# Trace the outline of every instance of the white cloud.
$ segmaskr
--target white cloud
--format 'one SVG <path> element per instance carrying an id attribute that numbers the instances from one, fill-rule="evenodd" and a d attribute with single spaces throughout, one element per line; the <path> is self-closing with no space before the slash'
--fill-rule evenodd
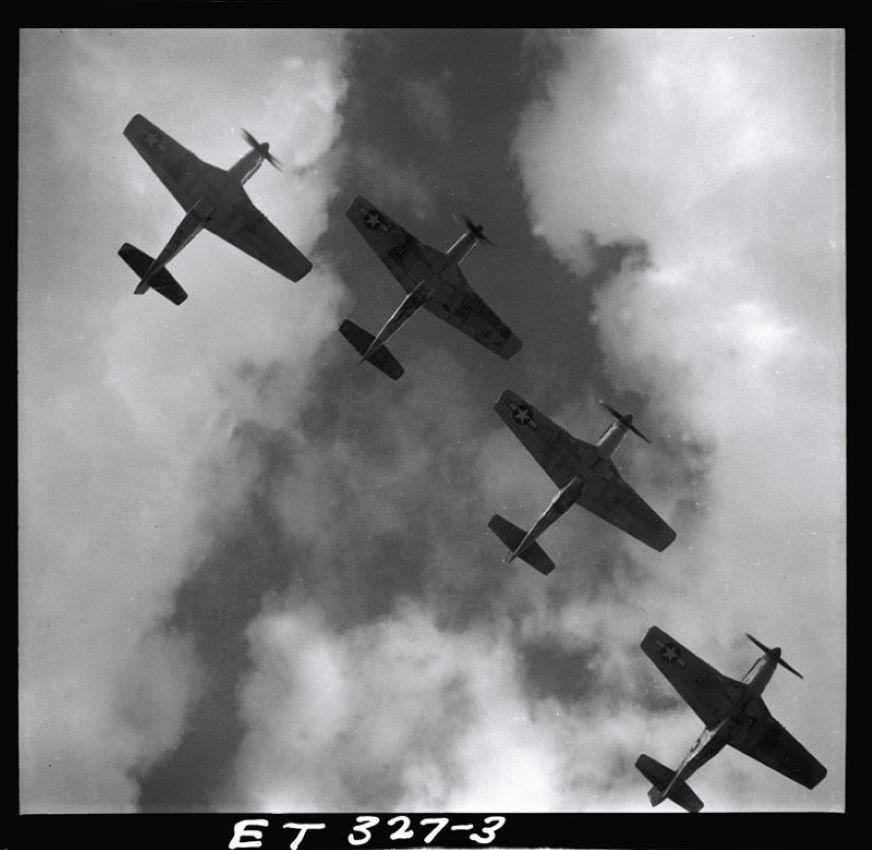
<path id="1" fill-rule="evenodd" d="M 672 693 L 637 647 L 646 627 L 655 621 L 728 675 L 739 676 L 755 655 L 741 632 L 781 645 L 807 682 L 776 676 L 769 704 L 776 716 L 832 769 L 824 787 L 808 793 L 747 759 L 722 755 L 693 781 L 708 809 L 838 805 L 843 747 L 826 699 L 843 688 L 842 229 L 838 39 L 828 33 L 705 33 L 598 33 L 562 41 L 564 64 L 549 80 L 550 101 L 531 110 L 517 140 L 533 222 L 557 255 L 578 271 L 590 267 L 578 234 L 647 240 L 651 267 L 629 264 L 594 296 L 596 329 L 615 388 L 649 394 L 644 426 L 664 451 L 628 442 L 617 461 L 629 481 L 665 515 L 682 518 L 678 542 L 659 556 L 580 511 L 548 532 L 547 547 L 562 566 L 546 583 L 529 569 L 503 569 L 501 547 L 477 518 L 484 505 L 525 525 L 554 492 L 546 476 L 468 390 L 462 365 L 409 339 L 404 363 L 417 381 L 322 399 L 319 412 L 343 405 L 336 433 L 299 428 L 346 291 L 315 250 L 345 148 L 337 145 L 345 47 L 341 33 L 295 31 L 31 32 L 23 36 L 21 372 L 22 801 L 26 810 L 131 810 L 138 790 L 128 777 L 174 747 L 204 677 L 190 643 L 159 626 L 218 520 L 231 514 L 255 479 L 269 483 L 268 505 L 323 584 L 270 601 L 248 630 L 253 667 L 241 691 L 246 730 L 232 786 L 213 796 L 239 808 L 323 810 L 393 805 L 404 810 L 648 810 L 644 782 L 631 765 L 640 750 L 674 766 L 699 729 L 690 711 L 647 712 L 644 699 Z M 195 240 L 171 266 L 191 297 L 178 309 L 154 295 L 132 297 L 133 276 L 113 253 L 123 240 L 158 251 L 182 212 L 120 134 L 138 110 L 213 164 L 227 166 L 244 153 L 240 125 L 269 142 L 288 170 L 262 170 L 248 187 L 255 203 L 317 263 L 303 283 L 292 285 L 208 233 Z M 531 695 L 523 649 L 542 642 L 588 658 L 576 702 Z M 392 548 L 392 537 L 415 548 L 414 604 L 349 576 Z M 356 156 L 422 218 L 433 206 L 420 175 L 388 171 L 376 150 Z M 270 471 L 234 428 L 250 421 L 285 441 L 293 471 Z M 546 413 L 584 439 L 603 415 L 587 394 Z M 333 615 L 351 588 L 383 597 L 382 617 L 340 625 Z M 681 500 L 698 501 L 697 514 L 682 514 Z"/>
<path id="2" fill-rule="evenodd" d="M 237 791 L 244 806 L 270 811 L 306 807 L 338 811 L 362 804 L 370 793 L 373 806 L 388 804 L 402 811 L 503 809 L 507 810 L 546 809 L 560 789 L 555 765 L 543 760 L 539 729 L 529 723 L 525 699 L 517 684 L 512 647 L 492 634 L 471 630 L 459 634 L 439 629 L 428 612 L 414 603 L 400 604 L 390 616 L 341 634 L 326 626 L 322 618 L 309 608 L 285 610 L 264 616 L 250 628 L 251 647 L 259 666 L 243 691 L 247 716 L 253 727 L 242 750 Z"/>
<path id="3" fill-rule="evenodd" d="M 791 725 L 774 693 L 769 707 L 832 771 L 824 785 L 812 794 L 771 782 L 752 805 L 779 807 L 790 799 L 800 808 L 836 807 L 843 798 L 841 776 L 844 672 L 844 188 L 842 35 L 835 31 L 603 31 L 560 39 L 563 64 L 548 80 L 549 101 L 532 107 L 516 141 L 534 227 L 559 257 L 583 273 L 592 265 L 579 234 L 589 230 L 601 242 L 644 239 L 651 265 L 631 261 L 593 296 L 598 337 L 614 384 L 648 394 L 665 434 L 686 434 L 715 450 L 707 459 L 705 510 L 661 558 L 645 558 L 650 574 L 643 601 L 648 617 L 714 663 L 727 645 L 745 659 L 741 634 L 747 630 L 806 663 L 803 706 Z M 754 785 L 758 767 L 747 759 L 736 767 Z M 795 683 L 780 682 L 771 689 L 781 694 Z M 747 797 L 735 795 L 736 807 L 747 805 Z"/>
<path id="4" fill-rule="evenodd" d="M 126 31 L 25 31 L 22 36 L 20 407 L 21 802 L 24 811 L 130 811 L 139 792 L 129 772 L 146 768 L 179 741 L 186 707 L 199 691 L 201 674 L 188 641 L 160 627 L 173 608 L 173 595 L 207 541 L 208 521 L 220 505 L 232 504 L 258 470 L 225 451 L 235 425 L 248 419 L 278 428 L 308 392 L 322 342 L 334 333 L 343 287 L 323 261 L 303 282 L 293 285 L 209 234 L 202 234 L 173 262 L 172 270 L 191 296 L 179 309 L 152 293 L 133 297 L 134 277 L 114 253 L 124 240 L 155 254 L 183 213 L 121 135 L 130 116 L 141 111 L 206 160 L 227 168 L 247 149 L 235 127 L 246 126 L 291 167 L 284 175 L 266 168 L 249 184 L 254 202 L 309 256 L 326 225 L 326 205 L 336 191 L 332 147 L 340 128 L 338 109 L 347 89 L 341 72 L 344 46 L 341 33 L 169 31 Z M 252 379 L 272 366 L 272 393 L 263 394 Z"/>

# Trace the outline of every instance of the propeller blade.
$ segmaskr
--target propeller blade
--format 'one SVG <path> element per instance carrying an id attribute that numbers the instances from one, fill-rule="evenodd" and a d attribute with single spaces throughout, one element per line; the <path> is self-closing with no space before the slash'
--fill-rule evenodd
<path id="1" fill-rule="evenodd" d="M 282 172 L 283 171 L 280 160 L 269 152 L 267 143 L 260 144 L 257 140 L 251 133 L 244 128 L 241 128 L 244 137 L 248 144 L 260 152 L 266 161 Z"/>
<path id="2" fill-rule="evenodd" d="M 768 655 L 771 651 L 771 650 L 751 635 L 748 633 L 746 633 L 746 637 L 759 648 L 764 651 Z"/>
<path id="3" fill-rule="evenodd" d="M 244 128 L 241 128 L 245 139 L 249 144 L 251 146 L 256 148 L 259 147 L 259 144 L 253 135 L 248 131 Z"/>
<path id="4" fill-rule="evenodd" d="M 776 651 L 767 647 L 747 632 L 746 636 L 769 657 L 775 657 L 777 663 L 785 668 L 800 678 L 804 678 L 801 674 L 780 657 L 780 650 Z"/>
<path id="5" fill-rule="evenodd" d="M 778 663 L 797 676 L 802 679 L 804 678 L 803 676 L 786 662 L 783 659 L 779 658 Z"/>
<path id="6" fill-rule="evenodd" d="M 494 243 L 484 234 L 482 225 L 477 225 L 467 216 L 458 214 L 453 212 L 452 216 L 455 222 L 466 229 L 470 233 L 475 236 L 478 240 L 484 242 L 492 247 L 496 247 Z"/>
<path id="7" fill-rule="evenodd" d="M 632 415 L 626 415 L 622 414 L 603 400 L 599 400 L 599 404 L 603 407 L 619 421 L 623 425 L 646 442 L 651 444 L 651 440 L 632 424 Z"/>

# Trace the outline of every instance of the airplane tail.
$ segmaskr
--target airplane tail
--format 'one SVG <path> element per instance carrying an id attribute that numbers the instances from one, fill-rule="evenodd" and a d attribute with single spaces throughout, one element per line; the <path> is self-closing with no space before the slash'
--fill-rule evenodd
<path id="1" fill-rule="evenodd" d="M 367 357 L 367 361 L 394 380 L 398 379 L 404 374 L 404 369 L 389 351 L 385 345 L 381 345 Z M 365 355 L 375 338 L 369 333 L 346 318 L 339 327 L 339 331 L 361 355 Z"/>
<path id="2" fill-rule="evenodd" d="M 525 537 L 524 531 L 499 515 L 494 515 L 487 525 L 513 553 Z M 555 567 L 554 563 L 537 542 L 533 541 L 526 546 L 518 556 L 525 562 L 544 575 L 548 575 Z"/>
<path id="3" fill-rule="evenodd" d="M 165 267 L 152 276 L 143 286 L 142 279 L 134 292 L 141 294 L 150 287 L 154 289 L 173 303 L 179 305 L 187 299 L 187 294 Z M 129 243 L 124 243 L 117 253 L 137 275 L 141 279 L 145 276 L 153 261 L 151 257 Z"/>
<path id="4" fill-rule="evenodd" d="M 652 806 L 658 805 L 663 799 L 663 793 L 667 788 L 675 775 L 674 771 L 656 761 L 648 755 L 641 754 L 634 765 L 653 786 L 649 791 L 648 795 Z M 671 788 L 666 796 L 688 812 L 697 813 L 703 808 L 704 804 L 685 782 Z"/>

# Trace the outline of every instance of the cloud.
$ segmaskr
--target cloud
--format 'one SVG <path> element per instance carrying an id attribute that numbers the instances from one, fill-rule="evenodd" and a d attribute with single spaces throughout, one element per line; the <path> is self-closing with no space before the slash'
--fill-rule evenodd
<path id="1" fill-rule="evenodd" d="M 415 77 L 405 82 L 403 88 L 403 98 L 414 122 L 436 140 L 444 144 L 450 140 L 452 133 L 452 123 L 450 102 L 445 90 L 450 80 L 450 73 L 446 71 L 436 78 Z"/>
<path id="2" fill-rule="evenodd" d="M 34 31 L 23 35 L 22 162 L 21 418 L 22 802 L 27 811 L 126 811 L 163 776 L 180 785 L 189 775 L 179 763 L 216 730 L 234 733 L 199 788 L 176 797 L 230 810 L 649 810 L 633 761 L 641 750 L 676 764 L 699 725 L 637 648 L 647 626 L 656 622 L 728 675 L 739 676 L 754 657 L 743 630 L 774 644 L 806 675 L 805 692 L 776 678 L 769 707 L 832 771 L 826 785 L 809 794 L 742 756 L 721 755 L 693 783 L 709 809 L 839 805 L 833 706 L 807 697 L 842 688 L 843 559 L 841 226 L 837 38 L 830 34 L 717 32 L 596 33 L 555 38 L 561 60 L 519 128 L 517 150 L 536 233 L 592 293 L 594 328 L 613 385 L 657 445 L 627 442 L 617 461 L 624 475 L 680 532 L 674 547 L 658 556 L 582 510 L 549 530 L 545 545 L 561 567 L 549 578 L 501 564 L 502 548 L 484 525 L 490 509 L 526 525 L 554 494 L 550 481 L 497 421 L 464 361 L 414 335 L 403 338 L 403 363 L 416 380 L 393 383 L 367 367 L 334 368 L 352 354 L 334 331 L 348 294 L 319 240 L 348 161 L 423 218 L 436 202 L 416 169 L 385 169 L 391 154 L 340 137 L 346 62 L 345 36 L 334 31 L 81 31 L 68 35 Z M 249 186 L 254 202 L 315 261 L 316 270 L 294 286 L 207 233 L 195 240 L 171 266 L 191 296 L 180 310 L 151 295 L 132 298 L 133 278 L 113 252 L 126 239 L 150 251 L 165 243 L 181 211 L 119 133 L 133 112 L 142 112 L 209 162 L 226 166 L 244 153 L 239 126 L 270 142 L 288 171 L 262 170 Z M 582 438 L 593 440 L 605 422 L 592 385 L 542 410 Z M 445 117 L 442 84 L 417 76 L 407 91 L 419 119 Z"/>
<path id="3" fill-rule="evenodd" d="M 360 173 L 360 178 L 368 187 L 366 191 L 376 204 L 383 204 L 386 212 L 398 218 L 402 217 L 398 209 L 395 214 L 390 208 L 389 204 L 402 204 L 409 207 L 412 213 L 421 221 L 432 217 L 436 210 L 436 203 L 433 189 L 423 174 L 411 161 L 393 161 L 376 146 L 358 142 L 348 154 L 354 161 Z"/>
<path id="4" fill-rule="evenodd" d="M 514 678 L 512 648 L 489 633 L 471 629 L 462 634 L 438 629 L 426 608 L 402 601 L 389 616 L 340 635 L 310 609 L 287 610 L 261 619 L 250 629 L 253 651 L 260 664 L 243 692 L 246 712 L 256 729 L 246 740 L 241 762 L 239 790 L 245 805 L 269 811 L 311 807 L 329 810 L 387 805 L 402 811 L 547 808 L 557 789 L 557 776 L 538 756 L 538 731 L 528 723 L 523 697 Z"/>
<path id="5" fill-rule="evenodd" d="M 183 213 L 120 134 L 132 114 L 141 111 L 206 160 L 227 167 L 246 151 L 236 127 L 247 126 L 299 173 L 260 172 L 250 186 L 253 202 L 310 257 L 325 226 L 338 163 L 330 152 L 340 128 L 338 112 L 345 90 L 341 32 L 103 31 L 26 31 L 22 36 L 21 341 L 20 417 L 21 797 L 23 811 L 130 811 L 139 791 L 131 777 L 173 748 L 184 731 L 186 710 L 203 689 L 205 676 L 189 637 L 165 628 L 177 590 L 210 540 L 215 513 L 239 502 L 257 471 L 241 459 L 230 467 L 227 446 L 239 421 L 284 424 L 292 399 L 306 400 L 323 341 L 333 333 L 344 288 L 324 261 L 303 283 L 292 285 L 208 233 L 200 236 L 173 263 L 173 272 L 191 295 L 183 308 L 175 308 L 153 294 L 132 298 L 133 278 L 114 253 L 127 240 L 156 254 Z M 269 369 L 270 394 L 248 377 Z"/>
<path id="6" fill-rule="evenodd" d="M 679 530 L 679 539 L 650 570 L 643 602 L 649 617 L 713 662 L 726 645 L 744 654 L 742 631 L 760 629 L 806 663 L 807 690 L 791 724 L 774 692 L 769 707 L 832 770 L 826 784 L 809 796 L 775 781 L 754 801 L 770 800 L 772 807 L 833 808 L 843 800 L 841 777 L 844 674 L 844 254 L 843 37 L 838 31 L 621 30 L 559 36 L 563 62 L 547 83 L 548 98 L 530 107 L 516 142 L 534 229 L 563 261 L 583 277 L 595 268 L 591 246 L 643 239 L 646 255 L 625 257 L 620 270 L 593 293 L 594 323 L 612 383 L 644 393 L 664 442 L 706 445 L 703 503 Z M 735 767 L 756 789 L 759 772 L 748 759 Z M 737 809 L 748 802 L 728 784 Z M 772 686 L 780 698 L 788 683 Z"/>
<path id="7" fill-rule="evenodd" d="M 648 696 L 638 682 L 651 683 L 626 654 L 626 644 L 638 643 L 637 624 L 626 616 L 627 583 L 590 610 L 588 595 L 597 581 L 567 565 L 550 585 L 531 571 L 504 567 L 499 544 L 485 529 L 483 506 L 497 506 L 503 473 L 518 475 L 498 437 L 512 437 L 503 429 L 494 432 L 487 409 L 474 402 L 463 366 L 445 353 L 416 344 L 405 362 L 418 381 L 392 385 L 375 374 L 364 388 L 349 377 L 323 394 L 293 432 L 247 434 L 251 447 L 271 445 L 265 491 L 284 538 L 288 588 L 264 595 L 264 610 L 247 629 L 252 667 L 243 676 L 241 713 L 245 729 L 232 783 L 214 792 L 213 805 L 267 809 L 455 811 L 489 809 L 552 811 L 632 809 L 633 763 L 641 739 L 630 732 L 648 729 L 647 706 L 677 706 L 677 701 Z M 568 531 L 563 553 L 579 548 Z"/>

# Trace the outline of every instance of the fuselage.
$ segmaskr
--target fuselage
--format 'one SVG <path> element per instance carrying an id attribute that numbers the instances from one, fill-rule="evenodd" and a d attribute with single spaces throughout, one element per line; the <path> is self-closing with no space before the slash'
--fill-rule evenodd
<path id="1" fill-rule="evenodd" d="M 558 491 L 548 506 L 527 533 L 519 545 L 508 557 L 509 562 L 521 554 L 528 545 L 534 541 L 552 524 L 575 504 L 582 491 L 596 477 L 609 478 L 616 473 L 611 457 L 620 445 L 628 430 L 621 422 L 608 426 L 595 445 L 596 455 L 591 456 L 589 451 L 582 453 L 576 449 L 573 457 L 568 463 L 576 472 L 572 479 Z"/>
<path id="2" fill-rule="evenodd" d="M 651 802 L 655 805 L 667 798 L 670 791 L 688 780 L 692 774 L 721 750 L 729 742 L 733 729 L 742 723 L 748 704 L 753 700 L 760 697 L 771 679 L 780 656 L 780 649 L 771 650 L 772 655 L 762 655 L 752 666 L 742 679 L 743 687 L 725 716 L 712 728 L 705 728 L 690 749 L 667 787 L 660 791 L 653 787 L 649 793 Z"/>
<path id="3" fill-rule="evenodd" d="M 611 425 L 605 430 L 596 443 L 597 454 L 602 458 L 606 459 L 610 458 L 621 444 L 627 432 L 627 427 L 620 423 L 616 423 Z"/>
<path id="4" fill-rule="evenodd" d="M 382 345 L 421 307 L 431 298 L 441 304 L 447 314 L 460 308 L 463 302 L 457 291 L 463 287 L 463 277 L 457 273 L 458 266 L 475 247 L 479 240 L 472 232 L 466 232 L 459 237 L 445 253 L 433 249 L 413 239 L 396 246 L 391 253 L 398 262 L 401 256 L 405 272 L 414 280 L 418 281 L 414 289 L 407 296 L 375 336 L 362 357 L 361 362 L 365 360 Z"/>
<path id="5" fill-rule="evenodd" d="M 477 245 L 479 240 L 473 232 L 467 231 L 462 234 L 452 245 L 445 254 L 451 265 L 457 266 L 466 258 Z"/>
<path id="6" fill-rule="evenodd" d="M 264 159 L 264 152 L 259 148 L 254 148 L 241 157 L 228 171 L 209 165 L 183 170 L 173 175 L 178 181 L 179 187 L 187 196 L 195 199 L 171 238 L 140 281 L 137 291 L 144 291 L 150 278 L 159 271 L 173 258 L 204 228 L 208 229 L 210 221 L 226 224 L 235 216 L 238 204 L 247 198 L 242 187 L 258 170 Z"/>
<path id="7" fill-rule="evenodd" d="M 268 144 L 264 143 L 262 151 L 260 148 L 254 148 L 248 152 L 242 157 L 227 171 L 228 177 L 243 185 L 255 174 L 262 164 L 265 158 L 265 153 L 268 152 Z"/>

